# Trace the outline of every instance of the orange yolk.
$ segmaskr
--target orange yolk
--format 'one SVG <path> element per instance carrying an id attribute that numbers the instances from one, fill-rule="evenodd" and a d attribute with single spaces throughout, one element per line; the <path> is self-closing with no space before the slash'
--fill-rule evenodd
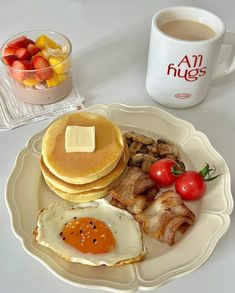
<path id="1" fill-rule="evenodd" d="M 77 249 L 83 253 L 90 253 L 94 254 L 105 253 L 109 252 L 113 250 L 115 246 L 115 240 L 111 230 L 105 223 L 95 218 L 86 217 L 82 218 L 78 218 L 74 217 L 72 220 L 65 224 L 64 228 L 60 235 L 63 241 Z"/>

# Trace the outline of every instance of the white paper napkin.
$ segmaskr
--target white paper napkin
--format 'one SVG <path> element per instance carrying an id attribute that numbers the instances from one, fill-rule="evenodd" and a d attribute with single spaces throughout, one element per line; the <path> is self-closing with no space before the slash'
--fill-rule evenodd
<path id="1" fill-rule="evenodd" d="M 83 103 L 85 99 L 79 92 L 79 89 L 76 81 L 73 78 L 73 87 L 71 93 L 66 97 L 62 100 L 52 104 L 44 105 L 33 105 L 25 103 L 16 97 L 12 91 L 9 83 L 6 78 L 1 78 L 0 81 L 0 130 L 7 130 L 11 129 L 27 124 L 49 118 L 55 117 L 67 112 L 72 111 L 78 109 L 84 109 Z"/>

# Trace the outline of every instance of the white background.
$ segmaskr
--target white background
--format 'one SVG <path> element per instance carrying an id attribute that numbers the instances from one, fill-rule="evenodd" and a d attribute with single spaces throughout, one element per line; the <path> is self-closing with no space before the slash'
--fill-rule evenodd
<path id="1" fill-rule="evenodd" d="M 81 92 L 86 98 L 85 106 L 101 103 L 121 102 L 131 105 L 152 105 L 164 108 L 153 101 L 148 95 L 145 88 L 145 82 L 150 26 L 152 15 L 157 11 L 165 7 L 176 5 L 186 5 L 197 6 L 208 9 L 217 14 L 225 21 L 228 31 L 235 31 L 235 5 L 233 0 L 198 1 L 116 0 L 51 0 L 29 1 L 0 0 L 0 43 L 18 32 L 33 29 L 50 29 L 66 34 L 73 44 L 74 72 L 79 83 Z M 33 124 L 10 131 L 0 133 L 0 272 L 0 292 L 7 293 L 37 293 L 42 292 L 55 293 L 94 292 L 94 290 L 78 288 L 64 283 L 47 270 L 44 266 L 24 251 L 19 240 L 13 235 L 10 225 L 10 219 L 4 199 L 5 185 L 18 153 L 25 145 L 29 138 L 47 126 L 50 120 Z M 212 83 L 212 87 L 206 100 L 201 104 L 193 108 L 180 110 L 166 109 L 175 116 L 190 121 L 199 130 L 206 134 L 214 147 L 225 159 L 230 168 L 232 179 L 235 174 L 235 153 L 234 149 L 235 135 L 235 72 L 229 76 Z M 154 290 L 160 293 L 203 292 L 235 292 L 235 217 L 232 213 L 230 229 L 220 241 L 208 262 L 196 271 Z M 235 191 L 235 185 L 232 181 L 232 191 Z"/>

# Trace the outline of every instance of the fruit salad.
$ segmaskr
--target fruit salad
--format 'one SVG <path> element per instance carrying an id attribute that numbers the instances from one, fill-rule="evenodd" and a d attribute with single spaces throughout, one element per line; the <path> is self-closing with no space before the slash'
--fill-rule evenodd
<path id="1" fill-rule="evenodd" d="M 72 85 L 71 78 L 71 62 L 70 58 L 71 52 L 71 44 L 65 37 L 59 34 L 51 32 L 45 33 L 35 32 L 32 34 L 22 34 L 7 41 L 1 50 L 2 60 L 5 65 L 9 81 L 16 96 L 27 102 L 35 104 L 47 104 L 61 99 L 67 95 L 71 90 Z M 34 38 L 30 37 L 38 33 L 38 35 Z"/>

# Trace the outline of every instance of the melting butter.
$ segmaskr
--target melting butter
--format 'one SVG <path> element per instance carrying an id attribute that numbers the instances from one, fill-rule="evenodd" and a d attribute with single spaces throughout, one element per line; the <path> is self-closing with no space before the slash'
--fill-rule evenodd
<path id="1" fill-rule="evenodd" d="M 91 152 L 95 151 L 95 126 L 90 126 L 86 127 L 82 126 L 68 126 L 66 127 L 65 136 L 65 148 L 66 152 Z"/>

